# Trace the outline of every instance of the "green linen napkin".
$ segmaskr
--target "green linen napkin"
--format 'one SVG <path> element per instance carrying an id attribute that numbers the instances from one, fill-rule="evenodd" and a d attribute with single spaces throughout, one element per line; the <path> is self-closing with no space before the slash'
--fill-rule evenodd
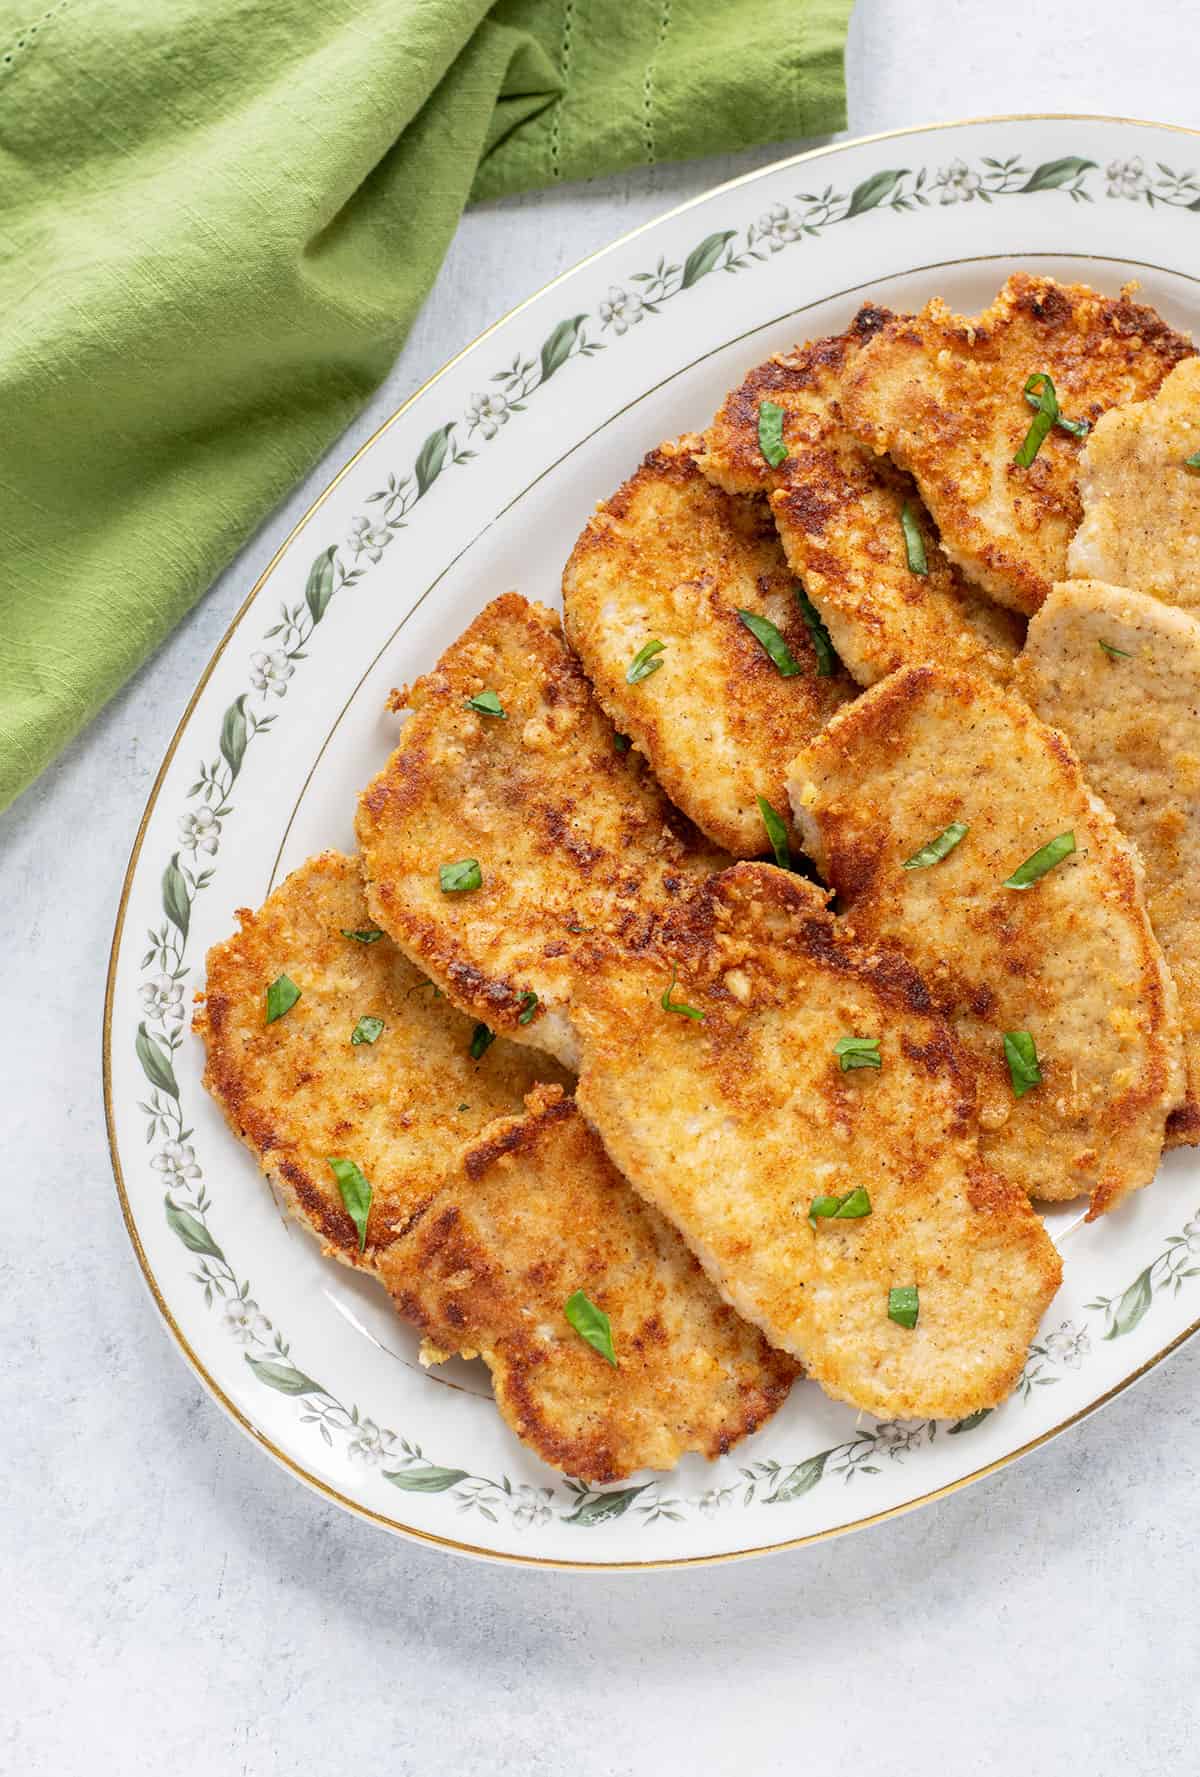
<path id="1" fill-rule="evenodd" d="M 420 0 L 62 0 L 20 15 L 0 0 L 0 801 L 5 807 L 163 638 L 258 522 L 348 422 L 387 372 L 433 279 L 466 202 L 636 164 L 737 148 L 760 140 L 828 132 L 844 124 L 842 49 L 851 0 Z"/>

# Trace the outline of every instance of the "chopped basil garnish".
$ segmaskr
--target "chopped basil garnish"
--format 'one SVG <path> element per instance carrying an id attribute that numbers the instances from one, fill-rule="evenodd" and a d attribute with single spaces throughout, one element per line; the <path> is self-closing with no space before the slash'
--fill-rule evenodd
<path id="1" fill-rule="evenodd" d="M 1105 654 L 1114 659 L 1128 659 L 1133 657 L 1130 652 L 1117 648 L 1102 638 L 1098 640 L 1098 645 Z"/>
<path id="2" fill-rule="evenodd" d="M 1030 1033 L 1022 1031 L 1004 1033 L 1003 1042 L 1005 1058 L 1008 1064 L 1014 1097 L 1020 1098 L 1042 1081 L 1035 1042 Z"/>
<path id="3" fill-rule="evenodd" d="M 494 1041 L 496 1033 L 483 1022 L 479 1022 L 475 1026 L 471 1040 L 469 1052 L 472 1059 L 479 1060 Z"/>
<path id="4" fill-rule="evenodd" d="M 1067 832 L 1059 835 L 1041 847 L 1022 863 L 1002 885 L 1006 887 L 1019 890 L 1027 889 L 1050 870 L 1076 850 L 1074 832 Z"/>
<path id="5" fill-rule="evenodd" d="M 782 677 L 798 676 L 801 669 L 778 628 L 767 618 L 746 609 L 739 609 L 737 615 L 745 627 L 753 636 L 770 658 Z"/>
<path id="6" fill-rule="evenodd" d="M 564 1305 L 565 1317 L 577 1333 L 613 1367 L 618 1367 L 613 1345 L 610 1319 L 604 1311 L 593 1304 L 584 1291 L 576 1290 L 567 1299 Z"/>
<path id="7" fill-rule="evenodd" d="M 362 944 L 372 944 L 382 938 L 385 934 L 379 929 L 375 928 L 352 930 L 354 929 L 339 929 L 343 937 Z"/>
<path id="8" fill-rule="evenodd" d="M 301 997 L 301 991 L 286 974 L 280 974 L 266 989 L 266 1023 L 270 1024 L 285 1015 L 297 1002 Z"/>
<path id="9" fill-rule="evenodd" d="M 902 506 L 901 521 L 905 543 L 908 569 L 915 575 L 926 576 L 928 571 L 924 539 L 912 503 L 906 500 Z"/>
<path id="10" fill-rule="evenodd" d="M 651 640 L 641 647 L 631 661 L 625 675 L 627 683 L 631 685 L 637 684 L 655 673 L 663 664 L 662 660 L 656 657 L 665 649 L 666 644 L 659 640 Z"/>
<path id="11" fill-rule="evenodd" d="M 764 400 L 759 405 L 757 427 L 759 447 L 763 457 L 773 467 L 779 467 L 789 455 L 783 436 L 784 409 L 775 403 Z"/>
<path id="12" fill-rule="evenodd" d="M 899 1325 L 908 1329 L 914 1328 L 917 1323 L 919 1311 L 919 1298 L 917 1286 L 903 1286 L 890 1288 L 888 1299 L 888 1317 Z"/>
<path id="13" fill-rule="evenodd" d="M 1061 430 L 1073 436 L 1087 436 L 1091 429 L 1091 422 L 1084 420 L 1071 420 L 1057 411 L 1053 423 Z M 1030 406 L 1036 409 L 1040 406 L 1038 397 L 1030 391 L 1027 383 L 1025 397 Z"/>
<path id="14" fill-rule="evenodd" d="M 351 1037 L 351 1045 L 374 1044 L 385 1028 L 383 1020 L 375 1016 L 368 1015 L 360 1017 Z"/>
<path id="15" fill-rule="evenodd" d="M 904 861 L 903 868 L 907 870 L 927 868 L 942 860 L 956 847 L 969 831 L 969 825 L 954 821 L 939 834 L 911 856 Z"/>
<path id="16" fill-rule="evenodd" d="M 329 1157 L 328 1162 L 339 1188 L 343 1203 L 359 1234 L 359 1249 L 364 1251 L 369 1213 L 372 1197 L 372 1187 L 355 1163 L 349 1160 Z"/>
<path id="17" fill-rule="evenodd" d="M 481 693 L 466 700 L 466 707 L 484 715 L 506 719 L 506 712 L 502 706 L 497 693 L 491 690 L 486 690 Z"/>
<path id="18" fill-rule="evenodd" d="M 614 734 L 614 746 L 618 752 L 624 753 L 629 751 L 631 744 L 631 736 L 619 732 Z"/>
<path id="19" fill-rule="evenodd" d="M 818 677 L 831 677 L 835 675 L 840 661 L 834 648 L 827 629 L 816 608 L 812 603 L 803 587 L 796 587 L 796 597 L 816 653 Z"/>
<path id="20" fill-rule="evenodd" d="M 1200 470 L 1200 450 L 1184 459 L 1184 466 L 1189 469 L 1194 470 Z"/>
<path id="21" fill-rule="evenodd" d="M 838 1040 L 834 1047 L 842 1071 L 861 1068 L 881 1069 L 880 1038 L 848 1036 Z"/>
<path id="22" fill-rule="evenodd" d="M 834 1219 L 858 1219 L 871 1213 L 871 1205 L 868 1193 L 863 1187 L 857 1187 L 841 1196 L 821 1196 L 814 1199 L 810 1207 L 808 1219 L 815 1231 L 817 1218 Z"/>
<path id="23" fill-rule="evenodd" d="M 672 996 L 677 978 L 677 970 L 673 970 L 671 982 L 663 994 L 660 1002 L 664 1010 L 682 1015 L 692 1020 L 702 1022 L 705 1016 L 704 1012 L 685 1003 L 673 1001 Z"/>
<path id="24" fill-rule="evenodd" d="M 1028 377 L 1024 387 L 1024 395 L 1036 409 L 1035 417 L 1013 460 L 1016 466 L 1027 467 L 1031 465 L 1046 438 L 1059 417 L 1058 403 L 1052 379 L 1046 373 L 1034 373 Z"/>
<path id="25" fill-rule="evenodd" d="M 439 866 L 439 881 L 441 889 L 444 893 L 457 893 L 473 891 L 481 887 L 482 875 L 478 861 L 473 858 Z"/>
<path id="26" fill-rule="evenodd" d="M 523 994 L 519 1003 L 518 1024 L 522 1026 L 528 1025 L 532 1020 L 539 1002 L 538 995 L 531 991 Z"/>
<path id="27" fill-rule="evenodd" d="M 791 870 L 792 864 L 787 827 L 785 822 L 768 800 L 759 794 L 757 800 L 766 832 L 772 848 L 777 865 L 786 870 Z"/>

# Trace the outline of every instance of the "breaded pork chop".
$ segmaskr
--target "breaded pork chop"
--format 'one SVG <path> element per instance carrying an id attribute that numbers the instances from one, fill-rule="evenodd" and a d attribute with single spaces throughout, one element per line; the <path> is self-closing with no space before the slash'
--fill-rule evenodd
<path id="1" fill-rule="evenodd" d="M 841 393 L 842 416 L 856 437 L 913 475 L 949 558 L 995 601 L 1031 615 L 1065 573 L 1067 550 L 1081 515 L 1078 485 L 1080 438 L 1054 426 L 1027 468 L 1013 462 L 1034 417 L 1023 390 L 1034 372 L 1051 376 L 1063 417 L 1093 424 L 1111 407 L 1152 395 L 1171 369 L 1194 350 L 1188 340 L 1168 327 L 1152 309 L 1135 303 L 1126 292 L 1114 300 L 1083 286 L 1017 272 L 1011 276 L 991 306 L 977 317 L 958 317 L 936 298 L 916 317 L 897 317 L 884 326 L 850 366 Z"/>
<path id="2" fill-rule="evenodd" d="M 1200 620 L 1151 597 L 1090 580 L 1058 584 L 1031 625 L 1026 651 L 1019 664 L 1019 686 L 1042 718 L 1065 732 L 1082 761 L 1090 783 L 1106 801 L 1123 833 L 1136 844 L 1145 868 L 1147 909 L 1178 989 L 1188 1081 L 1187 1101 L 1170 1114 L 1168 1136 L 1173 1143 L 1200 1141 Z"/>
<path id="3" fill-rule="evenodd" d="M 1104 415 L 1086 442 L 1079 468 L 1083 516 L 1067 554 L 1070 575 L 1132 588 L 1200 616 L 1200 470 L 1187 467 L 1187 459 L 1200 451 L 1200 357 L 1181 361 L 1150 400 L 1124 405 Z"/>
<path id="4" fill-rule="evenodd" d="M 857 441 L 842 423 L 837 404 L 843 380 L 862 346 L 893 318 L 888 311 L 864 306 L 846 334 L 804 344 L 757 367 L 726 400 L 705 437 L 700 466 L 717 485 L 734 493 L 766 490 L 787 561 L 819 611 L 841 660 L 859 684 L 869 685 L 900 665 L 940 660 L 1005 676 L 1022 641 L 1020 620 L 970 587 L 942 550 L 910 477 Z M 786 459 L 773 467 L 762 454 L 757 433 L 762 402 L 782 408 Z M 911 568 L 901 519 L 906 504 L 921 536 L 927 572 L 920 575 Z"/>
<path id="5" fill-rule="evenodd" d="M 361 795 L 357 820 L 371 913 L 407 955 L 465 1010 L 511 1037 L 544 1048 L 571 1066 L 574 1048 L 567 1017 L 580 945 L 607 936 L 631 951 L 650 943 L 666 912 L 727 861 L 665 799 L 639 755 L 622 751 L 552 613 L 511 593 L 494 600 L 444 654 L 435 669 L 394 700 L 412 709 L 389 763 Z M 474 872 L 443 875 L 443 866 L 477 863 L 481 886 L 454 888 Z M 481 713 L 468 702 L 488 694 L 497 698 L 504 715 Z"/>
<path id="6" fill-rule="evenodd" d="M 195 1022 L 207 1046 L 206 1086 L 296 1215 L 333 1255 L 380 1277 L 401 1313 L 424 1332 L 435 1362 L 454 1352 L 483 1356 L 492 1372 L 498 1405 L 517 1434 L 545 1461 L 592 1480 L 611 1480 L 644 1466 L 670 1467 L 686 1449 L 718 1455 L 760 1424 L 783 1400 L 797 1369 L 724 1305 L 677 1235 L 617 1175 L 558 1083 L 566 1077 L 550 1058 L 499 1039 L 471 1058 L 472 1021 L 450 1007 L 383 936 L 366 945 L 345 933 L 371 931 L 357 860 L 327 852 L 288 877 L 257 913 L 242 913 L 242 931 L 209 953 L 206 995 Z M 620 1367 L 614 1372 L 564 1319 L 564 1301 L 578 1288 L 610 1315 Z M 328 1164 L 330 1156 L 354 1161 L 372 1187 L 364 1251 Z M 301 991 L 284 1016 L 266 1024 L 266 986 L 283 972 Z M 363 1015 L 384 1022 L 373 1043 L 350 1041 Z"/>
<path id="7" fill-rule="evenodd" d="M 591 977 L 574 1010 L 584 1059 L 578 1102 L 622 1172 L 678 1228 L 729 1302 L 799 1360 L 829 1394 L 882 1417 L 958 1417 L 995 1405 L 1011 1390 L 1060 1275 L 1059 1257 L 1025 1196 L 978 1156 L 971 1069 L 908 963 L 881 947 L 859 950 L 825 907 L 823 891 L 768 864 L 741 864 L 714 880 L 673 924 L 674 1001 L 689 1005 L 702 1020 L 663 1008 L 664 968 L 648 957 Z M 843 1071 L 836 1046 L 846 1037 L 875 1038 L 881 1065 Z M 869 1213 L 838 1220 L 828 1210 L 859 1190 L 869 1198 Z M 901 1325 L 892 1291 L 916 1289 L 917 1325 Z M 817 1199 L 827 1199 L 823 1216 L 809 1216 Z"/>
<path id="8" fill-rule="evenodd" d="M 653 450 L 630 480 L 590 518 L 569 558 L 563 577 L 564 627 L 606 713 L 646 757 L 671 798 L 714 842 L 743 857 L 769 850 L 757 797 L 763 796 L 788 820 L 782 768 L 797 749 L 853 692 L 841 670 L 824 678 L 765 499 L 731 497 L 706 480 L 694 462 L 700 439 L 692 435 Z M 766 618 L 780 631 L 800 671 L 785 677 L 737 615 L 741 609 Z M 649 639 L 664 643 L 655 673 L 629 684 L 629 666 Z"/>
<path id="9" fill-rule="evenodd" d="M 240 911 L 241 931 L 209 951 L 205 994 L 193 1021 L 206 1046 L 205 1085 L 297 1217 L 312 1229 L 330 1252 L 352 1264 L 369 1263 L 372 1250 L 395 1239 L 434 1191 L 463 1143 L 496 1117 L 520 1110 L 524 1095 L 538 1080 L 561 1084 L 569 1078 L 551 1058 L 500 1040 L 472 1059 L 473 1021 L 451 1007 L 385 936 L 366 943 L 344 934 L 376 929 L 367 910 L 358 859 L 329 851 L 307 862 L 278 886 L 258 912 Z M 373 1186 L 365 1259 L 328 1162 L 329 1156 L 353 1159 Z M 282 974 L 294 982 L 301 996 L 283 1016 L 266 1023 L 266 988 Z M 361 1018 L 383 1021 L 375 1041 L 351 1040 Z"/>
<path id="10" fill-rule="evenodd" d="M 454 1353 L 482 1356 L 491 1371 L 497 1406 L 515 1433 L 553 1467 L 592 1481 L 613 1481 L 642 1468 L 669 1469 L 689 1450 L 716 1458 L 762 1424 L 785 1399 L 799 1368 L 725 1305 L 673 1228 L 637 1196 L 611 1165 L 598 1139 L 559 1087 L 532 1092 L 524 1115 L 495 1121 L 463 1149 L 434 1200 L 408 1235 L 378 1254 L 378 1270 L 401 1312 L 422 1330 L 434 1359 Z M 579 1290 L 609 1317 L 616 1368 L 580 1336 L 565 1316 L 564 1303 Z"/>
<path id="11" fill-rule="evenodd" d="M 1138 861 L 1106 807 L 1093 794 L 1065 737 L 1037 719 L 1022 700 L 984 680 L 923 667 L 894 673 L 848 708 L 792 763 L 790 796 L 807 844 L 861 943 L 898 943 L 925 978 L 940 1010 L 954 1022 L 979 1070 L 983 1156 L 1035 1197 L 1057 1201 L 1090 1192 L 1093 1218 L 1154 1176 L 1167 1118 L 1182 1097 L 1181 1041 L 1175 989 L 1147 917 Z M 1025 1033 L 1033 1040 L 1041 1079 L 1017 1097 L 1005 1049 L 1005 1033 Z M 1006 882 L 1047 844 L 1069 832 L 1075 849 L 1021 889 Z M 916 868 L 905 865 L 956 822 L 968 828 L 944 857 Z"/>

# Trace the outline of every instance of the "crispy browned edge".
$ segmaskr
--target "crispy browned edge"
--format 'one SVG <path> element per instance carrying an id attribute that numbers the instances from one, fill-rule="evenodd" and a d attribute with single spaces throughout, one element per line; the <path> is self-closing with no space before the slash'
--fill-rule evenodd
<path id="1" fill-rule="evenodd" d="M 504 1336 L 493 1375 L 498 1407 L 516 1431 L 551 1467 L 601 1484 L 622 1479 L 640 1465 L 620 1454 L 604 1431 L 604 1418 L 597 1419 L 587 1435 L 569 1438 L 541 1411 L 536 1380 L 546 1361 L 542 1346 L 517 1330 Z M 576 1118 L 585 1129 L 574 1102 L 559 1086 L 538 1086 L 525 1097 L 525 1115 L 495 1121 L 461 1152 L 460 1163 L 468 1179 L 478 1180 L 503 1158 L 521 1154 L 533 1160 L 557 1126 Z M 762 1386 L 745 1392 L 739 1417 L 727 1417 L 701 1452 L 711 1459 L 725 1454 L 764 1423 L 782 1405 L 801 1369 L 794 1361 L 759 1337 Z M 478 1289 L 488 1290 L 487 1271 L 480 1275 L 478 1247 L 463 1231 L 460 1210 L 452 1203 L 442 1208 L 433 1202 L 418 1233 L 424 1253 L 441 1257 L 446 1271 L 474 1275 Z M 444 1324 L 428 1313 L 415 1292 L 399 1290 L 393 1298 L 400 1313 L 437 1344 L 444 1335 Z M 650 1317 L 633 1349 L 642 1350 L 642 1340 L 665 1345 L 667 1335 L 656 1317 Z M 696 1262 L 690 1260 L 701 1288 L 711 1293 L 717 1317 L 738 1320 L 734 1310 L 719 1302 Z M 452 1306 L 446 1312 L 452 1330 L 469 1332 L 464 1316 Z M 611 1167 L 597 1137 L 586 1131 L 602 1164 Z"/>
<path id="2" fill-rule="evenodd" d="M 969 676 L 925 665 L 900 669 L 881 682 L 853 705 L 857 746 L 885 748 L 934 682 L 949 689 L 957 700 L 969 706 L 976 695 L 977 683 Z M 1140 1088 L 1131 1088 L 1110 1102 L 1117 1128 L 1131 1126 L 1167 1091 L 1168 1083 L 1165 1048 L 1161 1042 Z M 875 844 L 846 848 L 840 855 L 846 866 L 836 887 L 851 902 L 846 915 L 853 924 L 853 899 L 871 883 L 881 851 L 882 840 Z M 1063 779 L 1067 780 L 1073 793 L 1091 797 L 1081 764 L 1063 732 L 1039 722 L 1046 733 L 1048 749 Z M 1113 851 L 1117 879 L 1115 889 L 1119 905 L 1128 914 L 1145 920 L 1145 910 L 1132 857 L 1125 845 Z M 1160 1033 L 1170 1027 L 1170 1017 L 1160 972 L 1155 968 L 1148 990 L 1153 1025 Z M 1098 1187 L 1091 1199 L 1086 1220 L 1096 1220 L 1118 1198 Z M 1030 721 L 1040 721 L 1023 703 L 1019 706 Z M 986 1005 L 971 1007 L 979 1017 L 987 1017 Z M 826 733 L 836 739 L 836 722 Z"/>

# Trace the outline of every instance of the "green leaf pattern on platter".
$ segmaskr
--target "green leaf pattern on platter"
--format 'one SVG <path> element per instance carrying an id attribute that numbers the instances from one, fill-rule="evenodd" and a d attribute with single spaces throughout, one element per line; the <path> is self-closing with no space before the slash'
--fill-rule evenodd
<path id="1" fill-rule="evenodd" d="M 148 929 L 133 1046 L 150 1091 L 142 1102 L 151 1167 L 161 1175 L 166 1223 L 196 1265 L 189 1273 L 262 1387 L 296 1399 L 300 1422 L 402 1491 L 450 1497 L 458 1511 L 532 1530 L 552 1519 L 586 1528 L 629 1518 L 643 1524 L 715 1513 L 732 1504 L 788 1504 L 837 1476 L 848 1484 L 936 1440 L 935 1421 L 859 1428 L 849 1440 L 789 1463 L 758 1459 L 738 1469 L 735 1481 L 683 1499 L 669 1492 L 673 1477 L 607 1490 L 565 1477 L 557 1487 L 520 1484 L 436 1464 L 417 1445 L 337 1398 L 290 1359 L 290 1348 L 232 1266 L 208 1225 L 212 1207 L 184 1116 L 173 1060 L 182 1043 L 191 964 L 186 955 L 194 903 L 211 883 L 232 805 L 230 797 L 252 743 L 270 733 L 314 633 L 333 601 L 376 566 L 441 476 L 496 441 L 544 385 L 574 361 L 591 358 L 717 271 L 737 276 L 844 223 L 925 208 L 1059 191 L 1073 202 L 1094 202 L 1096 182 L 1107 198 L 1200 212 L 1200 175 L 1132 158 L 1105 169 L 1084 157 L 1066 157 L 1027 168 L 1018 157 L 983 157 L 973 166 L 958 158 L 937 169 L 881 169 L 842 194 L 830 186 L 778 203 L 743 227 L 711 231 L 676 262 L 665 257 L 610 287 L 593 311 L 563 318 L 532 353 L 519 352 L 461 412 L 429 433 L 406 474 L 389 473 L 341 542 L 329 542 L 313 559 L 300 602 L 284 603 L 247 663 L 248 685 L 224 711 L 212 758 L 201 760 L 161 882 L 162 923 Z M 1164 1290 L 1178 1291 L 1200 1271 L 1200 1211 L 1120 1295 L 1087 1304 L 1105 1317 L 1105 1340 L 1123 1337 L 1138 1325 Z M 1034 1345 L 1017 1391 L 1025 1399 L 1086 1359 L 1091 1347 L 1088 1332 L 1066 1323 Z M 980 1412 L 947 1429 L 949 1435 L 970 1432 L 989 1415 Z"/>

